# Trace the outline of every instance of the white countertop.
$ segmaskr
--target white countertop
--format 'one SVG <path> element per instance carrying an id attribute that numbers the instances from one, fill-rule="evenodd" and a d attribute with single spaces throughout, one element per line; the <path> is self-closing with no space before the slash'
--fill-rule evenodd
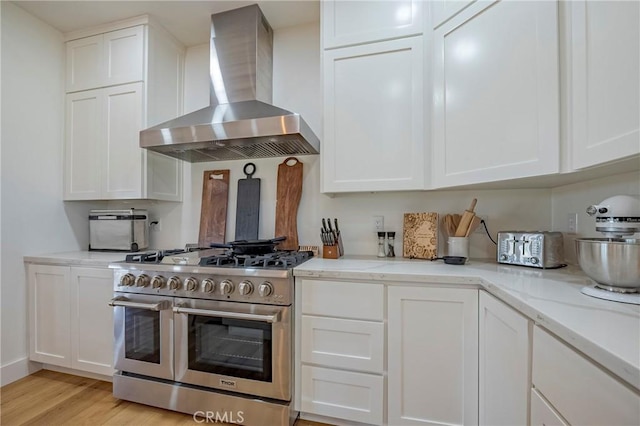
<path id="1" fill-rule="evenodd" d="M 124 260 L 127 253 L 123 252 L 79 251 L 67 252 L 48 254 L 24 256 L 24 263 L 32 263 L 71 266 L 82 266 L 107 267 L 110 263 Z"/>
<path id="2" fill-rule="evenodd" d="M 498 264 L 494 262 L 473 260 L 462 266 L 445 264 L 441 261 L 435 262 L 397 258 L 388 260 L 371 257 L 345 257 L 338 260 L 314 258 L 295 268 L 293 273 L 297 277 L 367 280 L 389 284 L 406 283 L 442 284 L 483 288 L 553 333 L 636 388 L 640 390 L 640 306 L 597 299 L 580 293 L 581 288 L 592 283 L 577 266 L 548 270 Z"/>

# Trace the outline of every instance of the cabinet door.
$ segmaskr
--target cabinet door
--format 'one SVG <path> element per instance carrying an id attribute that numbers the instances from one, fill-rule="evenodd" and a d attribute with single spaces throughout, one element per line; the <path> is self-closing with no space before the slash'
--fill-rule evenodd
<path id="1" fill-rule="evenodd" d="M 526 425 L 528 421 L 529 394 L 531 389 L 530 372 L 532 325 L 529 320 L 484 291 L 480 291 L 479 340 L 479 424 L 495 426 Z"/>
<path id="2" fill-rule="evenodd" d="M 43 265 L 31 265 L 27 268 L 29 292 L 29 320 L 30 342 L 30 360 L 66 367 L 71 367 L 70 321 L 70 306 L 69 287 L 70 267 Z"/>
<path id="3" fill-rule="evenodd" d="M 70 41 L 66 43 L 66 92 L 73 92 L 96 88 L 100 87 L 104 78 L 103 65 L 103 35 L 94 36 Z"/>
<path id="4" fill-rule="evenodd" d="M 640 153 L 640 34 L 640 3 L 636 1 L 571 1 L 572 61 L 572 166 L 577 169 L 604 163 Z"/>
<path id="5" fill-rule="evenodd" d="M 424 148 L 425 142 L 423 108 L 423 37 L 413 37 L 367 45 L 324 51 L 324 108 L 325 128 L 322 154 L 323 192 L 348 192 L 423 189 L 425 185 L 424 174 Z"/>
<path id="6" fill-rule="evenodd" d="M 338 1 L 330 0 L 321 2 L 322 14 L 323 45 L 325 49 L 372 42 L 421 34 L 423 30 L 423 0 L 367 1 Z"/>
<path id="7" fill-rule="evenodd" d="M 113 296 L 113 274 L 110 269 L 86 268 L 71 268 L 70 276 L 71 322 L 71 336 L 72 368 L 107 375 L 112 375 L 114 371 L 112 367 L 114 355 L 113 340 L 113 308 L 107 305 Z"/>
<path id="8" fill-rule="evenodd" d="M 143 155 L 142 150 L 139 146 L 139 132 L 142 126 L 142 112 L 143 108 L 142 95 L 143 87 L 141 82 L 132 84 L 117 86 L 104 89 L 103 133 L 105 140 L 104 164 L 102 177 L 103 187 L 103 198 L 110 199 L 142 198 L 143 171 L 142 166 Z"/>
<path id="9" fill-rule="evenodd" d="M 469 289 L 448 289 L 392 286 L 388 291 L 388 425 L 401 425 L 447 424 L 451 425 L 478 424 L 478 291 Z"/>
<path id="10" fill-rule="evenodd" d="M 101 177 L 103 150 L 102 122 L 103 108 L 103 95 L 101 90 L 92 90 L 66 95 L 66 102 L 65 157 L 64 178 L 64 200 L 98 199 L 101 195 Z"/>
<path id="11" fill-rule="evenodd" d="M 555 1 L 525 2 L 507 0 L 498 2 L 476 2 L 434 31 L 434 138 L 433 179 L 435 187 L 441 187 L 502 180 L 555 173 L 559 171 L 559 126 L 558 7 Z"/>
<path id="12" fill-rule="evenodd" d="M 107 33 L 104 34 L 104 47 L 103 51 L 104 75 L 104 86 L 109 86 L 140 81 L 142 81 L 144 76 L 144 26 L 137 26 Z"/>

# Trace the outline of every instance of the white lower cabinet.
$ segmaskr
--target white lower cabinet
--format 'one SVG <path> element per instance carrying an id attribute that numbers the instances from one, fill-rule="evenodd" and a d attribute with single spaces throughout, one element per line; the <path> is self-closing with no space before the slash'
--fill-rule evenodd
<path id="1" fill-rule="evenodd" d="M 29 264 L 27 270 L 29 299 L 30 360 L 82 371 L 106 375 L 113 375 L 113 310 L 107 305 L 112 296 L 113 277 L 111 269 Z"/>
<path id="2" fill-rule="evenodd" d="M 529 396 L 531 387 L 530 370 L 532 330 L 533 325 L 531 321 L 485 291 L 479 291 L 479 424 L 490 426 L 503 425 L 507 426 L 524 425 L 528 424 Z"/>
<path id="3" fill-rule="evenodd" d="M 70 273 L 70 267 L 43 265 L 29 265 L 27 269 L 29 297 L 30 358 L 31 360 L 66 367 L 71 367 L 71 355 L 70 306 L 71 302 L 69 285 Z"/>
<path id="4" fill-rule="evenodd" d="M 384 400 L 383 394 L 384 380 L 382 375 L 367 374 L 303 365 L 301 382 L 302 392 L 301 411 L 347 420 L 378 425 L 382 425 Z"/>
<path id="5" fill-rule="evenodd" d="M 429 425 L 434 424 L 465 425 L 478 423 L 478 289 L 388 286 L 388 425 Z"/>
<path id="6" fill-rule="evenodd" d="M 567 424 L 578 425 L 640 425 L 640 395 L 594 363 L 571 348 L 540 327 L 534 327 L 532 379 L 534 390 L 532 394 L 532 425 L 541 424 L 537 419 L 542 418 L 544 410 L 539 407 L 540 401 L 535 400 L 543 396 L 543 402 L 547 401 L 560 416 L 556 415 L 560 420 L 565 419 Z"/>
<path id="7" fill-rule="evenodd" d="M 299 308 L 296 313 L 296 397 L 295 407 L 303 413 L 324 417 L 326 422 L 339 424 L 346 421 L 378 425 L 384 424 L 384 398 L 385 386 L 384 367 L 385 345 L 384 307 L 385 285 L 362 282 L 346 282 L 330 280 L 296 279 L 296 303 Z"/>

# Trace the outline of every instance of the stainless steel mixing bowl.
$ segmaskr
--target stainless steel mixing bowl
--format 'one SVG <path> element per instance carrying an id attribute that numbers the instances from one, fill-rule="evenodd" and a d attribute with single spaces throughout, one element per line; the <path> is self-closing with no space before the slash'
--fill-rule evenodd
<path id="1" fill-rule="evenodd" d="M 634 239 L 587 238 L 587 239 L 575 239 L 576 253 L 578 262 L 583 271 L 591 278 L 598 283 L 598 286 L 609 290 L 621 292 L 632 292 L 640 289 L 640 240 Z"/>

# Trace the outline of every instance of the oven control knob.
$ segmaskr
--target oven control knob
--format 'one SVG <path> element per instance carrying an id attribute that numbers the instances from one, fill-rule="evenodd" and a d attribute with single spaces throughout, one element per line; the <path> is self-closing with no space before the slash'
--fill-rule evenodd
<path id="1" fill-rule="evenodd" d="M 500 256 L 500 260 L 503 261 L 507 261 L 509 257 L 509 256 L 505 254 L 501 254 Z"/>
<path id="2" fill-rule="evenodd" d="M 120 284 L 123 286 L 130 286 L 134 285 L 135 280 L 135 276 L 129 273 L 123 275 L 120 280 Z"/>
<path id="3" fill-rule="evenodd" d="M 241 295 L 250 295 L 253 291 L 253 285 L 250 281 L 246 280 L 240 283 L 238 287 L 238 290 Z"/>
<path id="4" fill-rule="evenodd" d="M 135 280 L 135 285 L 138 287 L 146 287 L 150 284 L 150 280 L 149 276 L 145 274 L 140 274 Z"/>
<path id="5" fill-rule="evenodd" d="M 207 278 L 202 281 L 202 291 L 206 293 L 212 293 L 215 289 L 215 283 L 212 279 L 208 278 Z"/>
<path id="6" fill-rule="evenodd" d="M 189 291 L 196 291 L 198 288 L 198 283 L 197 279 L 193 277 L 190 277 L 185 280 L 186 289 Z"/>
<path id="7" fill-rule="evenodd" d="M 265 297 L 270 296 L 273 292 L 273 287 L 271 283 L 266 281 L 259 285 L 258 292 L 261 297 Z"/>
<path id="8" fill-rule="evenodd" d="M 182 287 L 182 283 L 179 277 L 174 276 L 170 278 L 169 277 L 168 283 L 170 291 L 171 290 L 178 290 Z"/>
<path id="9" fill-rule="evenodd" d="M 157 289 L 164 288 L 166 284 L 166 281 L 164 277 L 157 275 L 152 278 L 151 282 L 152 288 Z"/>
<path id="10" fill-rule="evenodd" d="M 227 280 L 223 280 L 220 284 L 221 294 L 226 295 L 233 293 L 234 289 L 234 285 L 231 281 Z"/>
<path id="11" fill-rule="evenodd" d="M 539 260 L 537 257 L 531 257 L 530 260 L 531 263 L 535 265 L 536 264 L 538 264 Z"/>

